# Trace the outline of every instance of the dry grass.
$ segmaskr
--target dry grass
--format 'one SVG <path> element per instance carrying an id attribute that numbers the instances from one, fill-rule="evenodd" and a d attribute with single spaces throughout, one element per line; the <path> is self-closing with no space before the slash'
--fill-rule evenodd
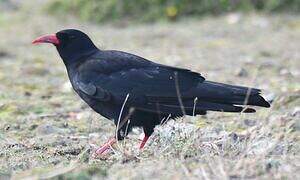
<path id="1" fill-rule="evenodd" d="M 9 178 L 19 179 L 23 178 L 34 179 L 52 178 L 59 179 L 77 178 L 134 179 L 186 179 L 299 179 L 300 165 L 299 147 L 300 111 L 300 56 L 299 51 L 300 43 L 300 25 L 299 16 L 285 15 L 270 16 L 253 14 L 248 15 L 234 14 L 222 17 L 207 17 L 201 20 L 188 20 L 173 24 L 167 23 L 135 26 L 109 25 L 98 26 L 84 23 L 68 18 L 60 20 L 49 17 L 41 13 L 39 8 L 26 3 L 19 11 L 5 11 L 0 13 L 0 129 L 0 179 Z M 169 122 L 157 128 L 143 152 L 138 151 L 140 130 L 136 130 L 109 155 L 100 159 L 94 159 L 89 155 L 93 144 L 100 145 L 113 135 L 114 129 L 113 124 L 90 110 L 70 89 L 64 67 L 53 47 L 45 46 L 35 47 L 30 44 L 32 39 L 42 34 L 55 32 L 66 27 L 75 27 L 85 30 L 102 48 L 128 51 L 165 64 L 190 68 L 201 73 L 208 79 L 222 82 L 252 86 L 263 88 L 268 96 L 272 93 L 275 98 L 271 109 L 259 109 L 256 114 L 240 114 L 210 113 L 206 116 L 188 117 Z"/>

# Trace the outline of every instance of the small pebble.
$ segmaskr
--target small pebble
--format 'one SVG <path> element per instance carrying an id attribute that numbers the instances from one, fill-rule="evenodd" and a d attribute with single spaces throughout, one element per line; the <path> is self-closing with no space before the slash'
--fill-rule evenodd
<path id="1" fill-rule="evenodd" d="M 248 126 L 252 126 L 256 125 L 256 121 L 255 120 L 245 119 L 244 122 L 244 124 Z"/>
<path id="2" fill-rule="evenodd" d="M 292 113 L 292 116 L 296 117 L 300 117 L 300 107 L 298 106 L 299 107 L 295 107 Z"/>
<path id="3" fill-rule="evenodd" d="M 248 71 L 246 69 L 242 68 L 240 68 L 235 74 L 237 75 L 235 76 L 242 77 L 247 77 L 248 75 Z"/>

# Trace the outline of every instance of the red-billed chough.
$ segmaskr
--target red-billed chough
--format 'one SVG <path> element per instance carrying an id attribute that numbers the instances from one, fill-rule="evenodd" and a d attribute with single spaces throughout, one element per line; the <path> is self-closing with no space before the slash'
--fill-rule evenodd
<path id="1" fill-rule="evenodd" d="M 56 34 L 43 36 L 33 41 L 33 44 L 44 43 L 51 43 L 56 46 L 57 50 L 65 65 L 72 85 L 77 94 L 95 111 L 105 117 L 114 121 L 117 128 L 116 138 L 111 139 L 96 151 L 97 154 L 102 154 L 114 143 L 118 140 L 122 140 L 133 127 L 142 127 L 145 135 L 140 147 L 143 148 L 146 142 L 153 132 L 155 126 L 170 118 L 180 117 L 184 115 L 204 115 L 208 111 L 233 112 L 238 112 L 251 113 L 256 111 L 245 105 L 267 107 L 271 106 L 260 94 L 261 90 L 254 88 L 244 87 L 219 83 L 205 80 L 199 73 L 186 69 L 164 65 L 152 62 L 139 56 L 124 52 L 112 50 L 102 50 L 98 49 L 87 35 L 79 30 L 72 29 L 68 29 L 57 32 Z"/>

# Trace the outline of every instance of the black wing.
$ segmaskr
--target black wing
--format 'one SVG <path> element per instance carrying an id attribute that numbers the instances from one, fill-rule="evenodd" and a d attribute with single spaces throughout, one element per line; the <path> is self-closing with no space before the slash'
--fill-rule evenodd
<path id="1" fill-rule="evenodd" d="M 157 64 L 137 56 L 130 54 L 117 51 L 106 51 L 106 53 L 100 53 L 81 65 L 78 69 L 77 83 L 80 91 L 88 95 L 93 98 L 104 101 L 113 100 L 121 105 L 128 93 L 130 95 L 127 104 L 138 109 L 141 109 L 153 112 L 157 112 L 157 104 L 161 104 L 163 113 L 167 113 L 181 111 L 180 108 L 178 94 L 182 101 L 189 101 L 193 102 L 194 97 L 189 93 L 192 89 L 196 88 L 198 84 L 204 81 L 204 78 L 198 73 L 185 69 L 173 67 Z"/>

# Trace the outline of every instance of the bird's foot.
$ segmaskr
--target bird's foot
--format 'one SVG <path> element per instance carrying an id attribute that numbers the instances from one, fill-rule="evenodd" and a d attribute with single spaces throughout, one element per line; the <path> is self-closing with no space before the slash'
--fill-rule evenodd
<path id="1" fill-rule="evenodd" d="M 110 148 L 111 150 L 113 143 L 114 145 L 117 141 L 116 138 L 112 138 L 108 140 L 105 144 L 98 148 L 96 150 L 94 153 L 94 157 L 101 156 L 101 155 L 105 155 Z"/>

